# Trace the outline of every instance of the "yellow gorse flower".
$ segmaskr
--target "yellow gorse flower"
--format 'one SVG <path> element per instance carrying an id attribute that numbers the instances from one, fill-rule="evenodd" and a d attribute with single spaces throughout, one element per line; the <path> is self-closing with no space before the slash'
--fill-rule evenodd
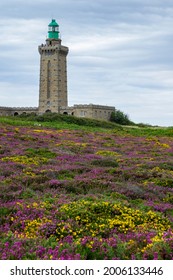
<path id="1" fill-rule="evenodd" d="M 30 157 L 23 155 L 19 155 L 21 156 L 15 156 L 5 157 L 0 160 L 8 162 L 9 161 L 10 161 L 26 165 L 39 165 L 41 163 L 45 163 L 49 160 L 47 158 L 35 156 L 34 157 Z"/>
<path id="2" fill-rule="evenodd" d="M 107 157 L 121 157 L 121 154 L 118 153 L 113 151 L 105 150 L 99 150 L 101 151 L 97 151 L 96 154 L 97 155 L 99 155 Z"/>
<path id="3" fill-rule="evenodd" d="M 23 233 L 20 234 L 16 233 L 16 237 L 21 238 L 28 238 L 30 239 L 37 238 L 37 233 L 40 227 L 45 224 L 47 223 L 51 223 L 52 221 L 52 220 L 45 218 L 40 219 L 38 218 L 39 219 L 30 220 L 26 220 L 24 221 L 25 225 L 25 227 Z"/>
<path id="4" fill-rule="evenodd" d="M 80 225 L 81 231 L 74 234 L 75 229 L 69 226 L 74 236 L 79 237 L 81 232 L 87 232 L 93 237 L 110 230 L 117 228 L 119 232 L 126 233 L 128 230 L 137 231 L 140 229 L 147 230 L 159 230 L 161 233 L 170 228 L 169 221 L 157 213 L 151 211 L 145 212 L 128 207 L 121 204 L 117 204 L 108 202 L 100 201 L 95 202 L 82 200 L 77 202 L 73 202 L 69 204 L 65 204 L 60 207 L 60 212 L 64 213 L 68 218 L 73 219 Z M 63 225 L 59 225 L 59 232 L 62 236 L 64 232 Z"/>

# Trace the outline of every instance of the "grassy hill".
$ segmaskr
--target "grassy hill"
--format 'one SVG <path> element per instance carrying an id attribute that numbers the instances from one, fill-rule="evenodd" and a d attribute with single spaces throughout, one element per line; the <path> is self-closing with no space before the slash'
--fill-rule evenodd
<path id="1" fill-rule="evenodd" d="M 173 128 L 145 127 L 123 127 L 114 123 L 104 122 L 54 114 L 41 116 L 29 116 L 0 118 L 0 236 L 0 259 L 173 259 L 173 142 Z"/>

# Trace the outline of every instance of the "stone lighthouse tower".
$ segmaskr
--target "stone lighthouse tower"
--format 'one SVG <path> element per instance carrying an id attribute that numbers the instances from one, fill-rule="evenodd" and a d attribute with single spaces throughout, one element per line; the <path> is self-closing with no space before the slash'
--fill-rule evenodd
<path id="1" fill-rule="evenodd" d="M 53 18 L 51 22 L 48 26 L 48 37 L 46 40 L 46 44 L 39 45 L 40 61 L 40 77 L 39 100 L 39 113 L 41 114 L 47 112 L 54 112 L 59 113 L 62 107 L 68 107 L 67 92 L 67 72 L 66 59 L 68 52 L 68 48 L 61 45 L 61 40 L 59 36 L 59 26 Z"/>

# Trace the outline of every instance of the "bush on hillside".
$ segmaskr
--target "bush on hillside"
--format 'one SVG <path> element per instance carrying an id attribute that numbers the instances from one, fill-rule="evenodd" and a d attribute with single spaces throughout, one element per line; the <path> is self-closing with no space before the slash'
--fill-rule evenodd
<path id="1" fill-rule="evenodd" d="M 129 125 L 133 124 L 129 119 L 128 115 L 119 110 L 114 111 L 116 112 L 112 112 L 110 119 L 111 122 L 114 122 L 118 124 L 125 125 Z"/>
<path id="2" fill-rule="evenodd" d="M 74 116 L 61 114 L 55 113 L 45 113 L 41 115 L 39 115 L 29 114 L 16 116 L 16 118 L 18 118 L 31 121 L 46 122 L 64 122 L 70 124 L 74 124 L 82 126 L 98 127 L 107 128 L 117 128 L 116 124 L 114 124 L 109 121 L 99 120 L 86 118 L 82 118 Z"/>

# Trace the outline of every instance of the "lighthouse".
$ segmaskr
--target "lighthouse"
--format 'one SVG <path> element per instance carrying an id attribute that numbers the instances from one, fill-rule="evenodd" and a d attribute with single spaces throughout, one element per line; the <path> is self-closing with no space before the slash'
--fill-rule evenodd
<path id="1" fill-rule="evenodd" d="M 54 112 L 59 113 L 62 107 L 68 107 L 67 78 L 67 61 L 68 47 L 62 45 L 60 37 L 59 26 L 55 19 L 52 19 L 51 23 L 48 26 L 48 33 L 47 38 L 45 44 L 41 44 L 38 48 L 40 55 L 40 71 L 39 94 L 39 106 L 38 110 L 40 114 L 47 112 Z"/>

